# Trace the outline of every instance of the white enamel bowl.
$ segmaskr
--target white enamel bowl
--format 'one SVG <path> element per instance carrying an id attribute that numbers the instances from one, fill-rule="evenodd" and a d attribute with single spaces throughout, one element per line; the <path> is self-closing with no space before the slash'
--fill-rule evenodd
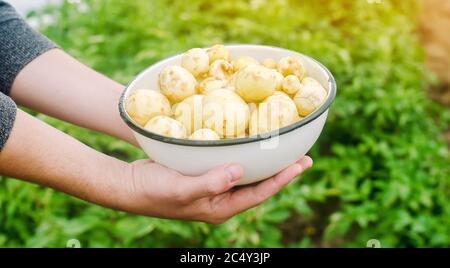
<path id="1" fill-rule="evenodd" d="M 306 154 L 317 140 L 322 130 L 326 120 L 329 108 L 336 94 L 336 85 L 332 74 L 321 64 L 315 60 L 300 53 L 275 47 L 255 45 L 231 45 L 227 46 L 234 59 L 243 56 L 250 56 L 262 60 L 269 57 L 278 60 L 285 56 L 296 56 L 303 62 L 308 75 L 318 80 L 328 92 L 327 98 L 321 107 L 300 121 L 266 135 L 216 141 L 196 141 L 164 137 L 147 131 L 133 122 L 126 112 L 124 106 L 124 101 L 130 93 L 138 89 L 146 89 L 159 90 L 158 81 L 158 75 L 163 68 L 170 65 L 180 65 L 181 59 L 181 54 L 168 58 L 148 67 L 130 82 L 124 91 L 120 100 L 119 107 L 122 118 L 132 130 L 140 146 L 152 160 L 163 165 L 176 170 L 185 175 L 199 175 L 214 167 L 227 163 L 240 163 L 244 169 L 244 175 L 239 184 L 248 184 L 265 179 L 277 173 Z"/>

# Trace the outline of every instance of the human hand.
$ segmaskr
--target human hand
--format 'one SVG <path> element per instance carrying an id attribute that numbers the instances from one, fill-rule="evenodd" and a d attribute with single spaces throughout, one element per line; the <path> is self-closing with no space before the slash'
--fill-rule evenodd
<path id="1" fill-rule="evenodd" d="M 276 175 L 264 181 L 251 185 L 241 187 L 237 189 L 230 189 L 239 182 L 243 172 L 242 167 L 236 164 L 229 164 L 218 167 L 198 177 L 185 176 L 173 170 L 169 169 L 150 160 L 139 160 L 131 163 L 129 173 L 131 177 L 127 186 L 130 197 L 124 209 L 130 212 L 140 214 L 157 217 L 200 221 L 217 224 L 222 223 L 237 214 L 258 205 L 277 193 L 281 188 L 312 165 L 312 158 L 305 156 Z"/>
<path id="2" fill-rule="evenodd" d="M 148 160 L 140 160 L 130 164 L 100 153 L 18 109 L 14 127 L 7 142 L 0 155 L 0 174 L 9 176 L 51 187 L 90 202 L 111 208 L 144 215 L 167 218 L 202 221 L 212 223 L 221 223 L 235 215 L 259 204 L 276 193 L 296 176 L 311 166 L 312 160 L 308 157 L 304 157 L 273 177 L 259 183 L 232 189 L 239 181 L 243 172 L 241 167 L 235 164 L 218 167 L 198 177 L 188 177 Z"/>

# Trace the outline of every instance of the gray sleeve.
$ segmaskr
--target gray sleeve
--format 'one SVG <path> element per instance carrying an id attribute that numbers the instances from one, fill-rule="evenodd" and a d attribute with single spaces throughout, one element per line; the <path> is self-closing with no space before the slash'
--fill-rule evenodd
<path id="1" fill-rule="evenodd" d="M 8 138 L 14 123 L 17 108 L 13 100 L 7 96 L 18 73 L 30 62 L 38 56 L 47 51 L 57 46 L 42 35 L 33 30 L 16 12 L 11 6 L 3 1 L 0 1 L 0 150 L 2 149 Z"/>
<path id="2" fill-rule="evenodd" d="M 0 85 L 0 91 L 8 95 L 13 82 L 18 73 L 30 62 L 38 56 L 50 49 L 55 48 L 55 44 L 45 37 L 32 29 L 16 12 L 10 5 L 0 0 Z"/>
<path id="3" fill-rule="evenodd" d="M 2 149 L 6 142 L 12 129 L 14 122 L 16 114 L 17 109 L 15 104 L 13 100 L 9 97 L 1 93 L 0 94 L 0 150 Z"/>

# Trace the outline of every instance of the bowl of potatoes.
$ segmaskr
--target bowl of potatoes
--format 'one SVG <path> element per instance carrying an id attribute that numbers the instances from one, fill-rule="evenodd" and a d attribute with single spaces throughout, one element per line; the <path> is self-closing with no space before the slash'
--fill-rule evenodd
<path id="1" fill-rule="evenodd" d="M 132 130 L 140 146 L 152 160 L 186 175 L 199 175 L 217 166 L 228 163 L 240 163 L 244 169 L 244 174 L 239 184 L 248 184 L 271 177 L 306 154 L 319 137 L 327 118 L 328 110 L 336 95 L 336 83 L 330 71 L 316 60 L 297 52 L 276 47 L 257 45 L 215 45 L 208 48 L 195 48 L 153 64 L 136 76 L 127 86 L 123 93 L 119 103 L 120 116 Z"/>

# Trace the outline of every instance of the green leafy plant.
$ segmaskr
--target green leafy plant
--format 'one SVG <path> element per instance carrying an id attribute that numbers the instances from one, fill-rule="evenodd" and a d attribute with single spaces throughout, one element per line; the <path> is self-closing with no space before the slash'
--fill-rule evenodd
<path id="1" fill-rule="evenodd" d="M 314 160 L 314 167 L 265 204 L 242 214 L 221 225 L 211 225 L 133 216 L 92 205 L 48 189 L 6 178 L 0 178 L 0 246 L 63 247 L 69 238 L 79 239 L 83 247 L 163 247 L 182 246 L 219 247 L 268 247 L 349 246 L 364 247 L 369 239 L 378 239 L 383 247 L 444 247 L 450 245 L 450 164 L 448 147 L 440 136 L 441 131 L 449 126 L 450 112 L 429 101 L 424 90 L 427 76 L 423 68 L 422 52 L 415 31 L 419 6 L 416 1 L 382 1 L 378 4 L 360 0 L 326 1 L 251 0 L 211 1 L 207 0 L 175 1 L 164 0 L 146 1 L 109 0 L 105 1 L 84 0 L 77 4 L 67 1 L 30 14 L 30 19 L 40 22 L 50 15 L 54 21 L 41 27 L 42 31 L 67 51 L 97 70 L 125 83 L 143 68 L 170 55 L 195 47 L 203 47 L 218 43 L 249 43 L 273 45 L 296 50 L 314 57 L 329 67 L 337 79 L 338 93 L 323 134 L 310 153 Z M 100 151 L 131 161 L 145 156 L 142 152 L 112 138 L 73 126 L 42 115 L 37 116 Z"/>

